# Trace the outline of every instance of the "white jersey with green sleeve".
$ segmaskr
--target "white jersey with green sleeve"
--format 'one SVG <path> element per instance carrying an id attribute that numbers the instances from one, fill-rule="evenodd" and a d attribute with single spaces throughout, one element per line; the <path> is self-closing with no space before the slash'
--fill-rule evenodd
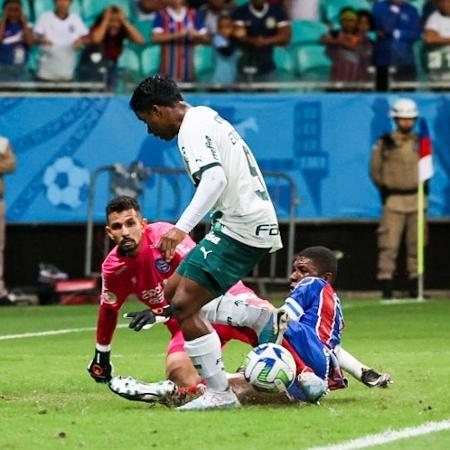
<path id="1" fill-rule="evenodd" d="M 260 170 L 251 151 L 246 143 L 229 122 L 224 119 L 214 110 L 206 106 L 190 107 L 185 115 L 178 134 L 178 146 L 183 158 L 186 169 L 194 184 L 198 184 L 204 171 L 211 167 L 219 165 L 223 168 L 227 181 L 227 185 L 214 206 L 213 213 L 213 219 L 214 228 L 219 227 L 220 231 L 238 241 L 250 246 L 260 248 L 269 248 L 272 252 L 282 247 L 276 214 Z"/>

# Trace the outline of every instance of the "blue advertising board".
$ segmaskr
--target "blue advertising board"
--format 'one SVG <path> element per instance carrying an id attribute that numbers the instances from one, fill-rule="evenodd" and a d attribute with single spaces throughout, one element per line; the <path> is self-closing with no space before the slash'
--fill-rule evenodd
<path id="1" fill-rule="evenodd" d="M 293 94 L 217 94 L 187 95 L 186 100 L 193 105 L 209 105 L 234 124 L 253 151 L 263 171 L 285 173 L 294 179 L 300 201 L 296 208 L 296 216 L 299 220 L 314 219 L 367 219 L 380 217 L 381 207 L 379 196 L 369 177 L 369 162 L 373 144 L 379 135 L 393 128 L 388 115 L 390 105 L 400 96 L 377 94 Z M 0 97 L 0 134 L 9 138 L 18 159 L 17 172 L 6 176 L 6 197 L 9 223 L 81 223 L 86 221 L 89 174 L 98 168 L 116 163 L 129 163 L 139 160 L 149 167 L 183 167 L 175 140 L 167 143 L 147 134 L 144 124 L 136 119 L 129 107 L 127 97 L 74 97 L 40 96 L 34 97 Z M 435 174 L 431 182 L 429 215 L 435 217 L 450 216 L 450 96 L 430 94 L 407 94 L 418 103 L 421 115 L 427 119 L 434 150 Z M 106 178 L 100 177 L 95 199 L 95 221 L 104 221 L 104 206 L 110 197 Z M 150 220 L 154 215 L 157 186 L 151 177 L 145 185 L 144 210 Z M 189 200 L 192 190 L 182 189 L 182 201 L 175 207 L 166 207 L 163 219 L 175 221 Z M 171 206 L 175 188 L 169 179 L 159 191 Z M 289 199 L 287 189 L 278 209 L 280 218 L 287 218 Z"/>

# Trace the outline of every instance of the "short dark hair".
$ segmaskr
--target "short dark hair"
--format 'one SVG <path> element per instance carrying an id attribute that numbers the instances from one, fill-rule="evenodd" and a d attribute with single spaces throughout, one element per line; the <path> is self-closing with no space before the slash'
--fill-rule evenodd
<path id="1" fill-rule="evenodd" d="M 106 209 L 106 215 L 107 221 L 110 214 L 114 212 L 120 213 L 127 210 L 132 209 L 139 213 L 141 212 L 140 206 L 136 199 L 128 196 L 121 196 L 114 198 L 107 203 Z"/>
<path id="2" fill-rule="evenodd" d="M 337 275 L 337 259 L 334 253 L 329 249 L 323 246 L 313 246 L 304 249 L 297 254 L 295 258 L 301 257 L 305 257 L 311 259 L 315 265 L 318 270 L 320 276 L 328 272 L 329 272 L 336 277 Z"/>
<path id="3" fill-rule="evenodd" d="M 136 87 L 130 101 L 130 105 L 134 112 L 148 111 L 155 105 L 168 106 L 172 106 L 177 102 L 183 100 L 182 96 L 177 85 L 174 80 L 165 75 L 158 74 L 145 79 Z"/>

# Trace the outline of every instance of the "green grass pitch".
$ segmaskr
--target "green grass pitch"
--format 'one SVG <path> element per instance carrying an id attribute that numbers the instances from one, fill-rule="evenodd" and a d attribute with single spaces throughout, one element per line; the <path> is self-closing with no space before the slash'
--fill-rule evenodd
<path id="1" fill-rule="evenodd" d="M 302 449 L 339 443 L 392 429 L 414 427 L 428 422 L 450 420 L 450 301 L 438 300 L 384 306 L 377 300 L 343 300 L 346 323 L 343 346 L 371 366 L 391 373 L 395 383 L 387 390 L 369 389 L 350 378 L 350 388 L 330 393 L 320 405 L 254 406 L 229 411 L 181 412 L 161 406 L 127 401 L 112 394 L 105 385 L 95 384 L 85 369 L 93 354 L 95 331 L 80 331 L 57 335 L 0 340 L 0 450 L 97 449 Z M 113 345 L 112 358 L 116 374 L 132 376 L 153 382 L 164 377 L 163 367 L 168 334 L 162 325 L 151 330 L 138 333 L 122 328 L 117 330 Z M 53 330 L 95 327 L 97 310 L 95 306 L 54 307 L 1 308 L 0 313 L 0 336 Z M 385 449 L 450 449 L 450 429 L 440 432 L 393 442 L 379 447 Z M 225 349 L 225 366 L 230 372 L 239 365 L 249 348 L 239 343 L 233 343 Z M 127 304 L 124 311 L 138 309 L 139 304 Z"/>

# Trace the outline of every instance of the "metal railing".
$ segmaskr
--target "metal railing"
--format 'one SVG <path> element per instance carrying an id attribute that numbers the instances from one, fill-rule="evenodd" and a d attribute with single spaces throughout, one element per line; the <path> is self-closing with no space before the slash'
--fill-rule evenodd
<path id="1" fill-rule="evenodd" d="M 147 167 L 140 166 L 141 174 L 131 178 L 135 183 L 132 190 L 127 191 L 123 186 L 118 191 L 116 178 L 121 171 L 132 166 L 115 165 L 100 167 L 91 174 L 88 202 L 88 216 L 86 230 L 85 276 L 99 275 L 92 271 L 95 203 L 96 187 L 99 175 L 109 174 L 109 192 L 113 195 L 127 194 L 132 196 L 141 197 L 141 203 L 145 205 L 145 198 L 151 196 L 153 204 L 151 217 L 152 221 L 164 220 L 168 215 L 177 217 L 181 214 L 185 204 L 189 201 L 193 194 L 194 188 L 187 176 L 184 168 Z M 261 292 L 264 292 L 266 283 L 280 283 L 285 284 L 289 275 L 295 248 L 295 225 L 296 209 L 298 202 L 296 186 L 294 180 L 288 175 L 278 172 L 263 172 L 276 211 L 282 211 L 285 218 L 279 221 L 282 229 L 287 229 L 283 237 L 284 251 L 270 254 L 253 271 L 245 280 L 257 284 Z M 103 259 L 109 248 L 108 238 L 105 236 L 103 251 Z M 152 181 L 151 189 L 144 186 L 144 181 Z M 172 186 L 170 196 L 167 190 L 168 185 Z M 129 177 L 132 172 L 127 172 Z"/>

